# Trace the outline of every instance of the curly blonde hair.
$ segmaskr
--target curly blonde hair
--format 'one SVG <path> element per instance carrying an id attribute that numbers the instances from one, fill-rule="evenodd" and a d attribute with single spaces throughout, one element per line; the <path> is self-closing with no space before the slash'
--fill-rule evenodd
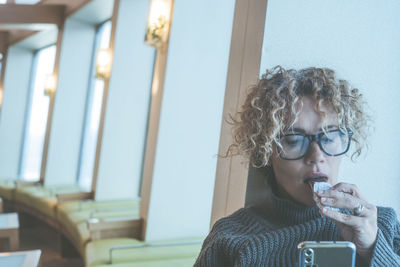
<path id="1" fill-rule="evenodd" d="M 326 115 L 321 109 L 322 102 L 331 106 L 337 115 L 339 129 L 350 129 L 353 133 L 353 141 L 356 146 L 351 158 L 360 155 L 366 139 L 369 118 L 364 111 L 364 101 L 358 89 L 352 88 L 346 80 L 338 79 L 334 71 L 327 68 L 309 68 L 297 70 L 292 69 L 288 70 L 278 66 L 266 71 L 256 85 L 250 88 L 241 111 L 231 117 L 233 128 L 233 144 L 229 147 L 226 155 L 245 155 L 254 167 L 266 167 L 273 150 L 273 143 L 280 147 L 279 137 L 297 121 L 299 111 L 297 108 L 303 96 L 309 96 L 316 100 L 316 109 L 325 119 Z"/>

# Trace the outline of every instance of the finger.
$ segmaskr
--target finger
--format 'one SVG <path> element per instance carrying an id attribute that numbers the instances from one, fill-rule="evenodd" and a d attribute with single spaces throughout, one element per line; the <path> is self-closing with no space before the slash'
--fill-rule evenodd
<path id="1" fill-rule="evenodd" d="M 362 220 L 364 220 L 360 217 L 335 211 L 328 208 L 324 208 L 320 210 L 321 214 L 322 215 L 327 217 L 337 222 L 353 227 L 358 227 L 362 224 Z"/>
<path id="2" fill-rule="evenodd" d="M 362 196 L 359 189 L 358 189 L 357 185 L 353 184 L 343 183 L 339 183 L 335 185 L 331 188 L 348 194 L 349 194 L 361 199 L 365 200 Z"/>
<path id="3" fill-rule="evenodd" d="M 331 190 L 326 190 L 320 194 L 321 196 L 320 200 L 321 204 L 325 206 L 329 206 L 337 208 L 343 208 L 351 210 L 353 210 L 358 207 L 359 207 L 360 204 L 363 205 L 364 209 L 368 209 L 371 205 L 365 201 L 349 194 L 335 190 L 329 189 Z M 364 211 L 358 216 L 360 216 L 365 213 Z"/>

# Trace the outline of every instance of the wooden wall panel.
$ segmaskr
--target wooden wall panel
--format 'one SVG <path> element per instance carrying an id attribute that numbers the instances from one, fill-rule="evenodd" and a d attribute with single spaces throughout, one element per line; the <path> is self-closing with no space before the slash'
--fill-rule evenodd
<path id="1" fill-rule="evenodd" d="M 231 45 L 230 58 L 228 69 L 227 82 L 224 104 L 223 118 L 220 137 L 219 154 L 224 155 L 232 142 L 231 125 L 226 122 L 230 114 L 234 114 L 241 106 L 244 100 L 247 88 L 258 81 L 259 74 L 266 13 L 267 0 L 237 0 L 236 3 Z M 218 158 L 211 222 L 211 226 L 220 218 L 228 215 L 240 208 L 244 206 L 245 200 L 248 171 L 248 165 L 243 157 L 237 156 L 229 158 Z"/>

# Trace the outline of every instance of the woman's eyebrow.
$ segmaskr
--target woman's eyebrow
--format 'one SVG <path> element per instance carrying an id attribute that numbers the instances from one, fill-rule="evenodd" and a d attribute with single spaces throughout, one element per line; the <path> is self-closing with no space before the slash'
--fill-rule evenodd
<path id="1" fill-rule="evenodd" d="M 328 125 L 328 127 L 327 125 L 325 129 L 329 130 L 330 129 L 335 129 L 340 128 L 336 125 Z M 323 131 L 323 128 L 320 128 L 319 131 Z"/>
<path id="2" fill-rule="evenodd" d="M 292 128 L 290 128 L 288 132 L 293 133 L 307 133 L 307 131 L 302 128 L 296 127 Z M 325 128 L 326 130 L 335 129 L 339 127 L 336 125 L 329 125 Z M 322 132 L 323 132 L 323 128 L 321 128 L 317 131 Z"/>
<path id="3" fill-rule="evenodd" d="M 289 129 L 290 132 L 297 133 L 306 133 L 306 131 L 305 130 L 301 128 L 296 127 L 294 128 Z"/>

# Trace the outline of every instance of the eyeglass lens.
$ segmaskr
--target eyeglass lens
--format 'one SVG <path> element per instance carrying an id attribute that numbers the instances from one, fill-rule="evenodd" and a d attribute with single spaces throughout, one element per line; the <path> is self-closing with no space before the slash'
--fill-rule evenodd
<path id="1" fill-rule="evenodd" d="M 280 156 L 285 159 L 295 159 L 303 157 L 308 151 L 311 144 L 311 135 L 299 134 L 288 134 L 290 135 L 283 136 L 280 140 L 282 147 L 280 152 Z M 350 138 L 349 134 L 345 133 L 340 130 L 336 130 L 332 131 L 329 131 L 325 133 L 318 134 L 318 143 L 321 149 L 327 154 L 331 156 L 334 156 L 342 154 L 347 151 L 350 142 Z"/>

